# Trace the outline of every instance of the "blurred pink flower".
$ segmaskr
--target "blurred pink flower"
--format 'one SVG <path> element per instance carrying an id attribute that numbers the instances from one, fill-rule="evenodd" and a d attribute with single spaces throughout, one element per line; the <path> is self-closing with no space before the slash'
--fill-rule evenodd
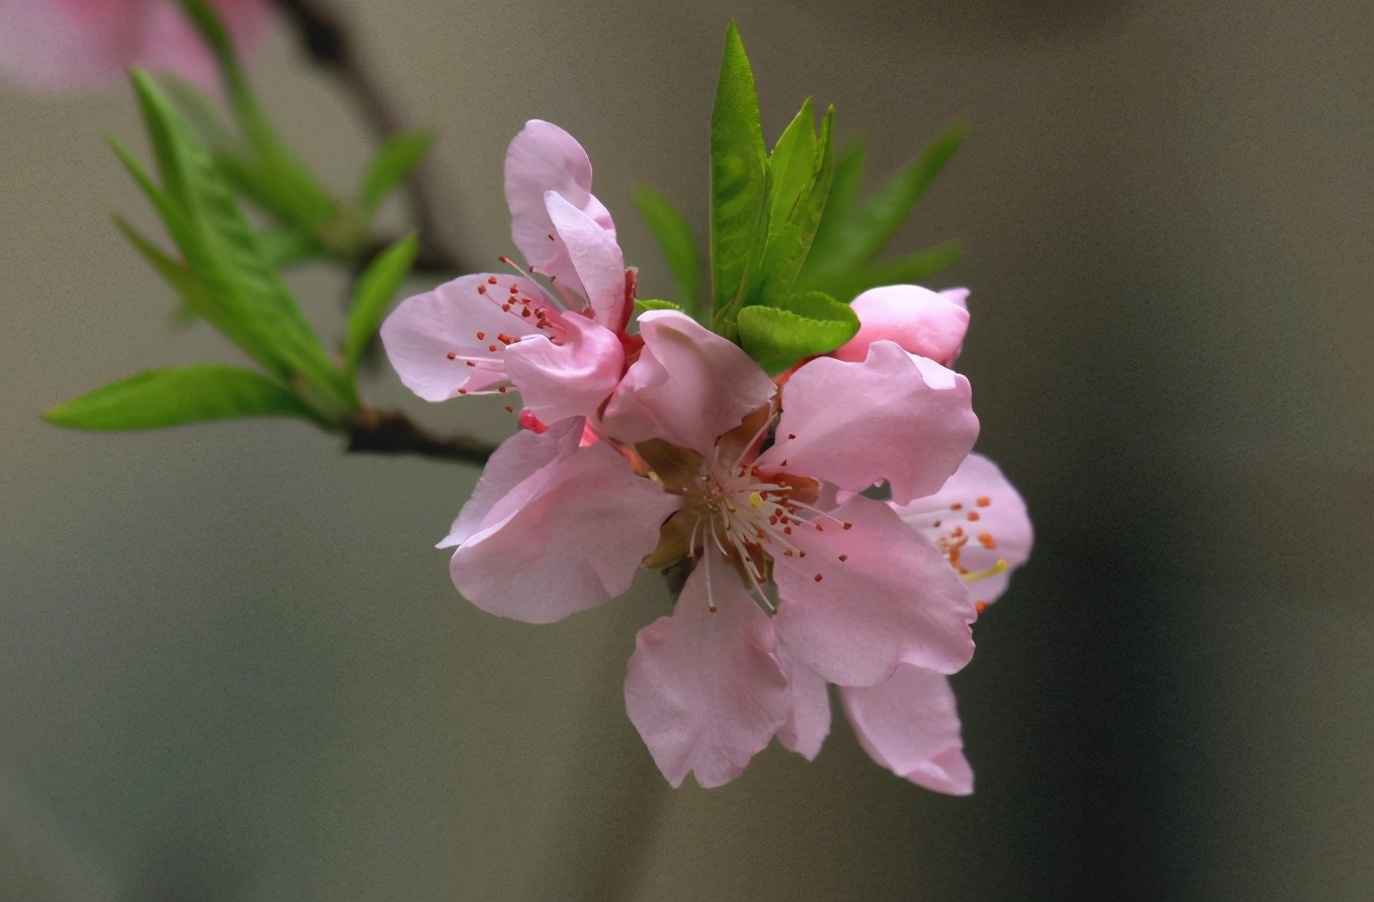
<path id="1" fill-rule="evenodd" d="M 463 276 L 403 302 L 384 322 L 380 333 L 391 362 L 404 384 L 423 399 L 436 402 L 461 395 L 519 391 L 527 422 L 547 425 L 568 417 L 593 417 L 624 373 L 627 347 L 636 343 L 624 334 L 633 305 L 634 274 L 626 270 L 610 215 L 590 191 L 593 171 L 584 149 L 566 131 L 547 122 L 531 120 L 510 144 L 505 164 L 505 192 L 512 219 L 512 238 L 528 263 L 529 271 L 549 277 L 552 291 L 527 276 L 485 273 Z"/>
<path id="2" fill-rule="evenodd" d="M 211 83 L 214 71 L 212 56 L 173 0 L 0 0 L 0 73 L 32 88 L 60 90 L 94 86 L 118 80 L 129 66 L 171 71 L 200 84 Z M 248 51 L 260 44 L 271 16 L 268 0 L 209 0 L 241 52 Z"/>

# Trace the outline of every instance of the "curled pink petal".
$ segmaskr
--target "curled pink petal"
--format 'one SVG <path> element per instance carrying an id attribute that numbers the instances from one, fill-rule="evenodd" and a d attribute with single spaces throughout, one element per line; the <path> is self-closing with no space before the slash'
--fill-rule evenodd
<path id="1" fill-rule="evenodd" d="M 787 673 L 790 702 L 788 718 L 778 730 L 777 735 L 780 742 L 787 749 L 801 755 L 808 761 L 814 760 L 828 734 L 831 723 L 831 709 L 827 685 L 824 679 L 788 654 L 784 645 L 777 645 L 775 653 Z"/>
<path id="2" fill-rule="evenodd" d="M 656 547 L 660 525 L 682 502 L 634 473 L 626 460 L 604 443 L 580 448 L 583 421 L 569 418 L 541 434 L 523 430 L 505 441 L 488 463 L 474 495 L 456 521 L 453 532 L 439 547 L 458 545 L 449 568 L 455 587 L 474 605 L 493 614 L 533 623 L 551 622 L 596 605 L 627 590 L 642 559 Z"/>
<path id="3" fill-rule="evenodd" d="M 532 335 L 506 349 L 504 360 L 511 382 L 519 392 L 523 403 L 533 415 L 546 424 L 569 417 L 593 417 L 616 385 L 624 369 L 624 348 L 614 332 L 579 314 L 573 313 L 562 317 L 562 339 L 557 344 L 544 334 Z"/>
<path id="4" fill-rule="evenodd" d="M 981 455 L 971 453 L 937 493 L 893 508 L 905 522 L 921 530 L 929 540 L 943 550 L 958 570 L 967 575 L 966 584 L 975 601 L 990 604 L 1007 589 L 1012 571 L 1028 559 L 1033 541 L 1033 531 L 1024 501 L 994 462 Z"/>
<path id="5" fill-rule="evenodd" d="M 968 328 L 969 316 L 965 300 L 969 292 L 963 288 L 938 293 L 915 285 L 893 285 L 868 290 L 856 297 L 850 305 L 861 322 L 859 330 L 852 339 L 831 354 L 838 359 L 857 362 L 864 360 L 872 343 L 878 340 L 892 340 L 909 353 L 931 359 L 945 366 L 951 366 L 959 351 Z"/>
<path id="6" fill-rule="evenodd" d="M 650 311 L 639 316 L 640 334 L 645 344 L 637 360 L 631 365 L 607 405 L 602 425 L 609 434 L 629 444 L 656 437 L 693 450 L 710 459 L 717 438 L 741 423 L 746 415 L 768 402 L 776 391 L 776 384 L 740 347 L 717 335 L 678 311 Z"/>
<path id="7" fill-rule="evenodd" d="M 953 795 L 969 795 L 973 790 L 973 772 L 964 755 L 960 724 L 954 695 L 946 676 L 904 663 L 887 681 L 870 687 L 842 687 L 840 693 L 848 716 L 862 745 L 877 763 L 925 788 Z"/>
<path id="8" fill-rule="evenodd" d="M 557 235 L 565 244 L 568 256 L 583 288 L 583 292 L 597 321 L 613 330 L 623 330 L 628 318 L 630 301 L 627 296 L 624 259 L 613 232 L 608 231 L 593 219 L 554 191 L 548 191 L 545 196 L 547 209 Z"/>
<path id="9" fill-rule="evenodd" d="M 5 0 L 0 3 L 0 73 L 34 88 L 61 90 L 119 81 L 127 68 L 135 66 L 170 71 L 203 85 L 212 82 L 215 68 L 210 54 L 173 0 Z M 248 52 L 260 44 L 271 18 L 267 0 L 210 0 L 239 52 Z"/>
<path id="10" fill-rule="evenodd" d="M 460 277 L 402 302 L 382 323 L 381 337 L 389 359 L 405 386 L 426 401 L 441 401 L 461 394 L 482 392 L 507 381 L 506 346 L 528 335 L 556 335 L 560 333 L 562 315 L 548 302 L 538 284 L 522 277 L 484 273 Z"/>
<path id="11" fill-rule="evenodd" d="M 781 599 L 774 623 L 780 642 L 789 654 L 830 682 L 842 685 L 872 685 L 887 679 L 903 659 L 948 674 L 966 665 L 974 650 L 969 624 L 975 619 L 974 608 L 963 583 L 941 554 L 903 523 L 886 504 L 858 495 L 813 522 L 794 527 L 786 537 L 797 551 L 774 550 L 774 577 Z"/>
<path id="12" fill-rule="evenodd" d="M 614 238 L 615 228 L 609 212 L 591 193 L 592 169 L 587 153 L 572 136 L 556 125 L 540 120 L 530 120 L 509 145 L 505 163 L 505 194 L 512 218 L 512 238 L 532 269 L 564 284 L 578 294 L 585 296 L 582 283 L 568 254 L 568 249 L 550 219 L 545 198 L 547 192 L 553 191 L 600 226 Z"/>
<path id="13" fill-rule="evenodd" d="M 937 491 L 970 451 L 978 434 L 978 421 L 971 408 L 971 392 L 967 379 L 926 359 L 909 355 L 892 341 L 874 341 L 861 364 L 825 357 L 810 361 L 794 372 L 784 387 L 776 443 L 759 458 L 759 467 L 824 480 L 842 489 L 859 492 L 885 478 L 890 483 L 894 501 L 901 503 Z"/>
<path id="14" fill-rule="evenodd" d="M 747 593 L 734 570 L 722 558 L 708 551 L 715 559 L 711 565 L 700 564 L 689 577 L 672 617 L 662 617 L 640 631 L 628 668 L 625 690 L 627 712 L 665 778 L 676 788 L 691 771 L 701 786 L 708 788 L 730 782 L 769 741 L 788 715 L 789 699 L 786 677 L 773 652 L 773 631 L 769 618 Z"/>

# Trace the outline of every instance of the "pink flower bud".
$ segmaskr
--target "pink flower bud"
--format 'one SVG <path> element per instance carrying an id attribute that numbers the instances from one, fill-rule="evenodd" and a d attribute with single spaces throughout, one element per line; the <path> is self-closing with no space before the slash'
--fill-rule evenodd
<path id="1" fill-rule="evenodd" d="M 870 289 L 854 299 L 851 306 L 860 321 L 860 329 L 854 337 L 830 355 L 842 360 L 857 362 L 864 360 L 872 343 L 883 339 L 894 341 L 909 353 L 931 359 L 945 366 L 951 365 L 958 354 L 968 327 L 969 315 L 966 304 L 968 289 L 959 288 L 938 292 L 913 285 L 894 285 Z"/>

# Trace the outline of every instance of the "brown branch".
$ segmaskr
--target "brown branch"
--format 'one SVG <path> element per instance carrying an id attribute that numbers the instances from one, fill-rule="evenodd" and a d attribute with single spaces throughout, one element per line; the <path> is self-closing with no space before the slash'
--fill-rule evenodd
<path id="1" fill-rule="evenodd" d="M 409 130 L 406 118 L 375 77 L 359 53 L 347 22 L 330 0 L 275 0 L 296 30 L 303 48 L 311 60 L 336 76 L 377 138 L 382 140 Z M 471 271 L 461 260 L 461 255 L 444 239 L 434 201 L 440 196 L 433 167 L 426 156 L 412 171 L 407 180 L 407 191 L 421 241 L 421 256 L 432 270 Z"/>
<path id="2" fill-rule="evenodd" d="M 347 452 L 353 453 L 410 454 L 483 465 L 496 450 L 492 445 L 466 436 L 438 437 L 400 413 L 364 410 L 349 424 Z"/>

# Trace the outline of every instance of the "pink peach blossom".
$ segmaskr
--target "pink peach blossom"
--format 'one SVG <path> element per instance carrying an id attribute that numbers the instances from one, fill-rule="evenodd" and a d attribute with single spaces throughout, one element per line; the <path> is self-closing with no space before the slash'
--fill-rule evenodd
<path id="1" fill-rule="evenodd" d="M 625 369 L 626 326 L 633 306 L 634 272 L 626 270 L 609 213 L 591 193 L 591 166 L 583 149 L 567 132 L 549 123 L 533 119 L 511 142 L 505 164 L 506 195 L 512 218 L 512 237 L 528 262 L 530 272 L 548 276 L 554 288 L 548 290 L 529 276 L 486 273 L 464 276 L 404 301 L 385 321 L 380 332 L 390 360 L 404 384 L 423 399 L 436 402 L 461 395 L 517 391 L 528 416 L 546 425 L 567 417 L 594 417 Z"/>
<path id="2" fill-rule="evenodd" d="M 92 86 L 117 81 L 130 66 L 169 71 L 203 84 L 213 81 L 214 66 L 209 52 L 173 0 L 0 0 L 0 73 L 32 88 L 61 90 Z M 271 17 L 268 0 L 209 0 L 240 51 L 249 51 L 261 43 Z"/>

